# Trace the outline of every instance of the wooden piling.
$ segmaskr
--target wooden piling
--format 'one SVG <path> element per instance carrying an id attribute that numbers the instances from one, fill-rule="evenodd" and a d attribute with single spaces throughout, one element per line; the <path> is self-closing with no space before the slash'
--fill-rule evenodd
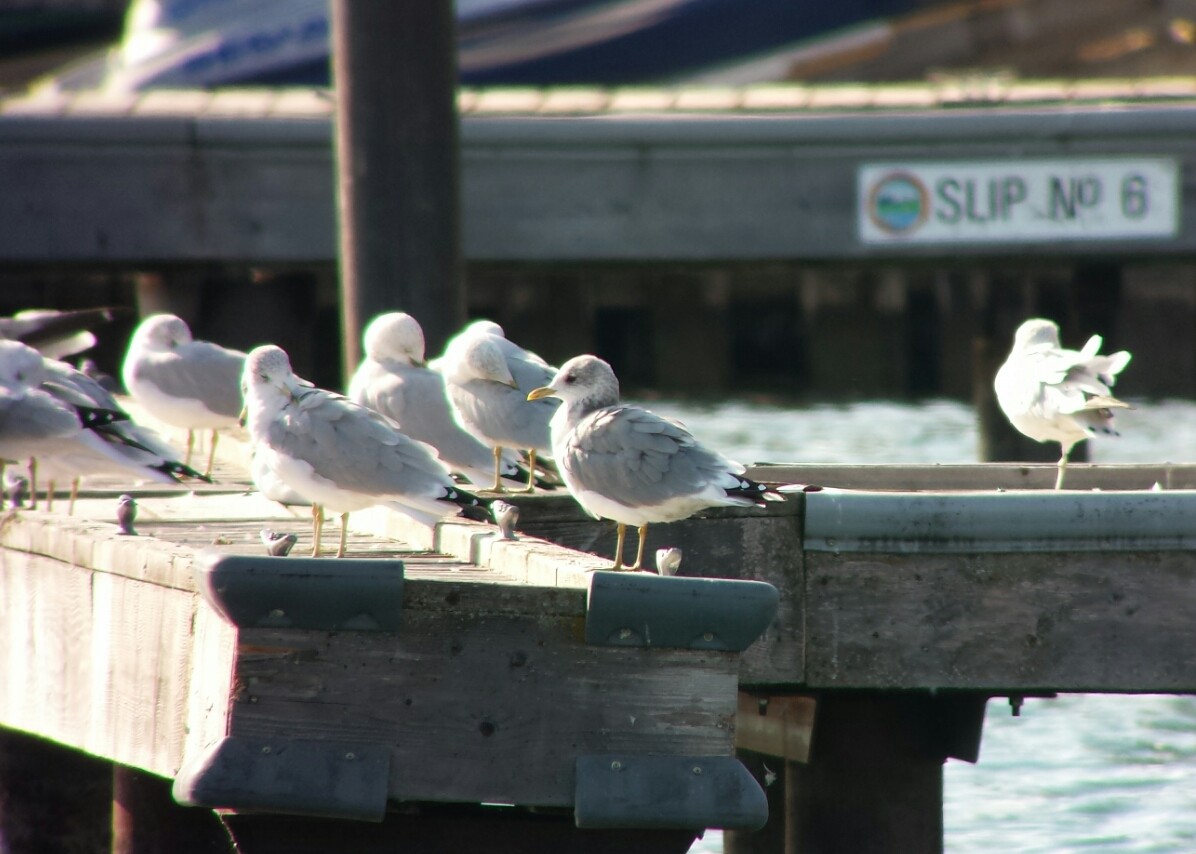
<path id="1" fill-rule="evenodd" d="M 359 362 L 361 328 L 382 311 L 404 310 L 418 318 L 424 330 L 429 352 L 438 352 L 445 339 L 465 321 L 459 217 L 459 154 L 456 103 L 455 19 L 452 2 L 398 3 L 360 3 L 338 0 L 332 2 L 334 79 L 336 88 L 336 136 L 343 349 L 347 377 Z"/>
<path id="2" fill-rule="evenodd" d="M 112 854 L 232 854 L 232 838 L 214 811 L 180 806 L 171 796 L 171 781 L 119 764 L 114 764 L 112 774 Z"/>
<path id="3" fill-rule="evenodd" d="M 106 851 L 110 842 L 109 814 L 112 792 L 111 765 L 107 762 L 17 730 L 0 727 L 0 852 L 64 851 Z"/>

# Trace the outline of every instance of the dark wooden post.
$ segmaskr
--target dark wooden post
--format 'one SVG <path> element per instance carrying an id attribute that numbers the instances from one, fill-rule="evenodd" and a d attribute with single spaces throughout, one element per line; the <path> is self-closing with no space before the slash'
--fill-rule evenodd
<path id="1" fill-rule="evenodd" d="M 336 87 L 336 130 L 343 350 L 346 376 L 354 370 L 359 358 L 361 329 L 376 313 L 400 309 L 417 317 L 424 329 L 429 352 L 434 352 L 465 319 L 460 247 L 458 123 L 456 109 L 456 63 L 454 6 L 451 1 L 367 3 L 333 0 L 333 74 Z"/>
<path id="2" fill-rule="evenodd" d="M 112 854 L 232 854 L 232 839 L 214 811 L 178 805 L 171 796 L 171 781 L 126 766 L 113 764 L 112 781 Z"/>
<path id="3" fill-rule="evenodd" d="M 109 847 L 110 829 L 108 820 L 112 796 L 111 764 L 104 761 L 19 731 L 0 728 L 0 852 L 47 851 L 104 851 Z"/>

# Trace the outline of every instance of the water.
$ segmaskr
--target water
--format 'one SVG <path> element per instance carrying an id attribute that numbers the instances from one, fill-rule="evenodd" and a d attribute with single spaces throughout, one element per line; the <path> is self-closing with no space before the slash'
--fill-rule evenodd
<path id="1" fill-rule="evenodd" d="M 944 814 L 946 851 L 956 854 L 977 854 L 1001 850 L 1023 852 L 1196 852 L 1196 697 L 1065 695 L 1053 700 L 1029 699 L 1017 719 L 1000 698 L 989 702 L 979 764 L 948 761 L 945 770 Z M 975 463 L 978 431 L 970 405 L 937 399 L 913 404 L 880 401 L 783 407 L 737 402 L 701 405 L 663 400 L 648 404 L 656 412 L 681 420 L 705 443 L 742 462 L 897 463 Z M 1196 460 L 1196 403 L 1187 401 L 1138 402 L 1136 409 L 1117 415 L 1122 437 L 1092 443 L 1091 460 L 1108 463 L 1187 462 Z M 712 831 L 693 845 L 692 854 L 715 854 L 722 851 L 721 833 Z"/>

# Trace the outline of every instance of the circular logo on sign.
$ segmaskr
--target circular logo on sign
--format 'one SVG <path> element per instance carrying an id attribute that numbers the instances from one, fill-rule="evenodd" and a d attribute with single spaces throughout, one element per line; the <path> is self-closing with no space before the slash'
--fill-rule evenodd
<path id="1" fill-rule="evenodd" d="M 914 175 L 902 172 L 886 174 L 874 184 L 870 192 L 868 202 L 868 212 L 873 224 L 891 234 L 899 235 L 911 233 L 924 223 L 929 213 L 929 196 L 925 185 Z"/>

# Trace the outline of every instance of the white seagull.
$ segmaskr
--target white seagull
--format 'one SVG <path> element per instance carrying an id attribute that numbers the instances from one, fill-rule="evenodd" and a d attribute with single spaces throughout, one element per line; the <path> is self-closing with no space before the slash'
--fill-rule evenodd
<path id="1" fill-rule="evenodd" d="M 683 425 L 639 407 L 619 403 L 619 384 L 609 364 L 593 355 L 581 355 L 563 364 L 549 385 L 531 391 L 529 400 L 555 396 L 564 401 L 551 423 L 553 453 L 566 485 L 583 509 L 596 518 L 612 519 L 618 524 L 614 570 L 623 569 L 622 555 L 627 525 L 638 526 L 639 542 L 633 570 L 642 569 L 647 528 L 650 523 L 678 521 L 711 506 L 759 506 L 763 500 L 783 500 L 782 496 L 743 476 L 745 467 L 701 446 Z"/>
<path id="2" fill-rule="evenodd" d="M 428 447 L 403 435 L 389 419 L 342 396 L 304 384 L 293 374 L 287 354 L 275 345 L 265 345 L 250 351 L 245 362 L 244 383 L 248 427 L 255 452 L 272 473 L 313 504 L 313 556 L 319 556 L 324 506 L 340 514 L 342 525 L 338 557 L 344 557 L 348 516 L 351 512 L 375 505 L 384 505 L 427 525 L 471 507 L 481 511 L 477 498 L 455 486 L 448 472 Z"/>
<path id="3" fill-rule="evenodd" d="M 500 326 L 490 321 L 478 321 L 469 326 L 449 343 L 439 363 L 457 422 L 468 432 L 492 450 L 494 461 L 493 491 L 504 491 L 500 478 L 503 449 L 525 450 L 529 457 L 527 492 L 534 492 L 537 453 L 551 457 L 552 442 L 549 423 L 559 405 L 554 401 L 529 402 L 528 393 L 550 381 L 555 371 L 543 359 L 506 339 Z"/>
<path id="4" fill-rule="evenodd" d="M 454 418 L 443 375 L 425 366 L 425 341 L 422 329 L 415 318 L 403 312 L 390 312 L 375 317 L 362 333 L 365 356 L 350 383 L 347 397 L 390 418 L 407 437 L 433 445 L 441 462 L 483 488 L 490 478 L 493 462 L 491 449 L 461 427 Z M 510 479 L 520 475 L 514 452 L 505 452 L 501 461 L 501 476 Z"/>
<path id="5" fill-rule="evenodd" d="M 30 493 L 36 497 L 36 468 L 39 463 L 53 477 L 57 474 L 73 479 L 72 502 L 80 476 L 104 472 L 121 473 L 166 484 L 178 484 L 180 476 L 201 477 L 198 473 L 174 459 L 174 450 L 151 431 L 135 423 L 102 386 L 65 363 L 46 359 L 30 347 L 16 341 L 0 341 L 0 457 L 9 460 L 30 459 Z"/>
<path id="6" fill-rule="evenodd" d="M 1059 442 L 1061 446 L 1055 490 L 1062 488 L 1068 455 L 1075 444 L 1099 433 L 1116 435 L 1113 424 L 1115 409 L 1131 407 L 1111 395 L 1110 388 L 1131 358 L 1130 352 L 1122 351 L 1108 355 L 1097 355 L 1103 341 L 1099 335 L 1093 335 L 1079 352 L 1060 347 L 1058 326 L 1050 320 L 1035 318 L 1026 321 L 1017 329 L 1011 354 L 996 374 L 994 386 L 999 405 L 1014 427 L 1029 438 L 1042 442 Z"/>
<path id="7" fill-rule="evenodd" d="M 218 430 L 236 428 L 243 405 L 240 383 L 245 359 L 244 353 L 208 341 L 194 340 L 187 324 L 177 316 L 157 313 L 143 320 L 133 335 L 122 369 L 122 379 L 131 396 L 153 416 L 164 422 L 188 430 L 186 462 L 190 462 L 195 430 L 211 430 L 210 450 L 205 474 L 210 475 L 217 441 Z"/>

